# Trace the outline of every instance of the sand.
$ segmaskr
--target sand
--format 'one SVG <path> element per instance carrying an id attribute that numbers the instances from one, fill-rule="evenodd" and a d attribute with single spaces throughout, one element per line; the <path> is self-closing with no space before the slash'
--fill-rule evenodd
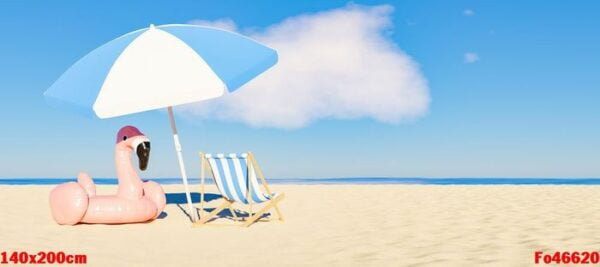
<path id="1" fill-rule="evenodd" d="M 594 250 L 600 247 L 600 186 L 448 186 L 402 185 L 280 185 L 271 187 L 274 191 L 287 193 L 280 206 L 285 217 L 285 222 L 260 222 L 248 228 L 228 227 L 214 227 L 192 228 L 185 214 L 177 204 L 169 204 L 165 211 L 168 216 L 146 224 L 60 226 L 54 223 L 49 212 L 47 198 L 52 186 L 0 186 L 0 251 L 26 251 L 30 253 L 41 251 L 62 251 L 73 254 L 86 254 L 89 266 L 254 266 L 261 265 L 284 266 L 467 266 L 481 265 L 502 266 L 532 266 L 534 259 L 534 251 Z M 168 193 L 183 192 L 181 185 L 164 186 Z M 98 193 L 113 193 L 116 186 L 99 186 Z"/>

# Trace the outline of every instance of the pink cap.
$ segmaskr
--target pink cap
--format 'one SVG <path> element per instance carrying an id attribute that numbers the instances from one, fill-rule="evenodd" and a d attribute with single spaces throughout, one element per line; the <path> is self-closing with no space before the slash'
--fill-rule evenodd
<path id="1" fill-rule="evenodd" d="M 133 126 L 128 126 L 130 125 L 122 127 L 118 132 L 117 135 L 116 143 L 118 143 L 128 138 L 130 138 L 136 136 L 145 135 L 135 127 Z"/>

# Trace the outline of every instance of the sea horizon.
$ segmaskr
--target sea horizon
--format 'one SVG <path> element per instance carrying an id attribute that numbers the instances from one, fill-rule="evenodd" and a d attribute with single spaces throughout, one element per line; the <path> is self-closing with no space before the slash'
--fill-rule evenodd
<path id="1" fill-rule="evenodd" d="M 330 178 L 272 178 L 268 180 L 268 184 L 290 184 L 307 185 L 330 184 L 350 184 L 354 185 L 367 184 L 396 184 L 419 185 L 600 185 L 600 178 L 509 178 L 495 177 L 445 178 L 407 177 L 334 177 Z M 76 178 L 30 178 L 26 177 L 10 178 L 0 178 L 0 185 L 55 185 L 63 183 L 76 181 Z M 154 181 L 160 184 L 182 184 L 181 178 L 173 177 L 163 177 L 161 178 L 146 178 L 141 180 L 148 181 Z M 118 184 L 117 178 L 94 178 L 95 183 L 101 185 L 114 185 Z M 189 184 L 200 184 L 200 178 L 188 178 Z M 211 178 L 207 178 L 206 183 L 212 184 L 213 182 Z"/>

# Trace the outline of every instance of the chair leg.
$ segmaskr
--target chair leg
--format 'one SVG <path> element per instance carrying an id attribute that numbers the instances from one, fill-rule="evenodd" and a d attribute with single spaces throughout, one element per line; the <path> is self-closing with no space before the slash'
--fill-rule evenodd
<path id="1" fill-rule="evenodd" d="M 283 216 L 277 204 L 275 203 L 274 202 L 274 207 L 278 216 L 279 220 L 282 221 L 284 220 Z M 284 195 L 283 193 L 279 194 L 281 195 L 281 199 L 283 199 Z"/>
<path id="2" fill-rule="evenodd" d="M 200 226 L 204 224 L 214 217 L 223 210 L 227 208 L 230 208 L 233 202 L 227 200 L 223 200 L 225 201 L 222 205 L 217 208 L 216 207 L 213 211 L 206 215 L 206 217 L 200 218 L 197 222 L 192 225 L 196 226 Z"/>
<path id="3" fill-rule="evenodd" d="M 275 197 L 276 198 L 270 200 L 268 205 L 265 206 L 261 209 L 255 213 L 249 218 L 247 220 L 242 226 L 247 227 L 249 226 L 262 217 L 262 215 L 274 206 L 281 200 L 283 199 L 284 195 L 282 194 Z"/>
<path id="4" fill-rule="evenodd" d="M 230 206 L 228 208 L 233 217 L 235 221 L 238 221 L 239 220 L 236 213 L 235 214 L 235 210 Z"/>

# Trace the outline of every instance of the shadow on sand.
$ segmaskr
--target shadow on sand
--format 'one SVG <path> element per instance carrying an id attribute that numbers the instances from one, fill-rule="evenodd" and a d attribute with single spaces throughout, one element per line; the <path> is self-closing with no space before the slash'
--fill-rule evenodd
<path id="1" fill-rule="evenodd" d="M 170 204 L 187 204 L 186 194 L 183 192 L 179 193 L 166 193 L 166 199 L 167 205 Z M 221 195 L 217 194 L 209 193 L 205 193 L 204 200 L 207 202 L 222 198 Z M 191 198 L 193 203 L 199 203 L 201 194 L 199 193 L 191 193 Z"/>
<path id="2" fill-rule="evenodd" d="M 193 220 L 188 212 L 186 194 L 183 192 L 180 193 L 166 193 L 166 199 L 167 205 L 174 204 L 187 216 L 190 221 Z M 211 193 L 205 193 L 204 198 L 205 202 L 210 202 L 215 200 L 222 199 L 222 195 Z M 225 209 L 218 214 L 217 217 L 222 218 L 235 219 L 231 211 L 227 209 Z M 234 210 L 235 214 L 237 218 L 243 220 L 250 216 L 247 212 L 238 210 Z M 200 203 L 200 193 L 191 193 L 191 198 L 193 203 Z M 198 218 L 200 217 L 200 209 L 196 207 L 194 209 Z M 204 211 L 205 213 L 209 213 L 215 209 L 211 208 L 205 208 Z M 270 213 L 265 213 L 261 218 L 269 217 Z M 165 216 L 160 215 L 159 218 L 167 217 Z"/>

